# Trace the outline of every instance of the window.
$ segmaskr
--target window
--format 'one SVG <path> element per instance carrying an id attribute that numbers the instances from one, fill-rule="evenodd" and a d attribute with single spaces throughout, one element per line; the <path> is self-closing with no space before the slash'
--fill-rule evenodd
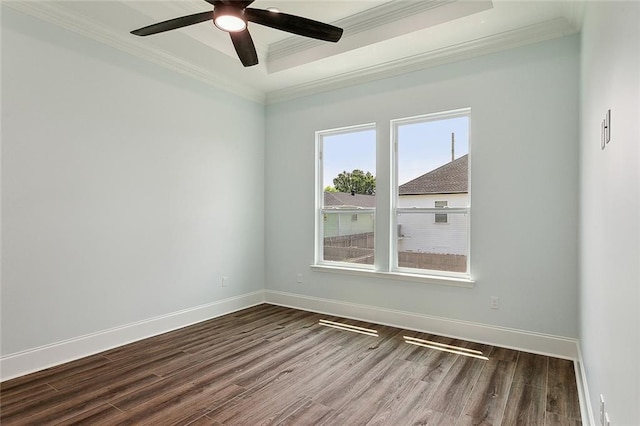
<path id="1" fill-rule="evenodd" d="M 318 218 L 323 217 L 321 221 L 317 221 L 316 242 L 316 263 L 329 263 L 359 268 L 373 268 L 375 257 L 375 198 L 376 134 L 374 124 L 317 132 L 316 137 L 318 148 Z"/>
<path id="2" fill-rule="evenodd" d="M 316 265 L 340 270 L 349 269 L 369 269 L 373 273 L 386 273 L 391 277 L 439 277 L 469 281 L 470 196 L 469 187 L 469 132 L 470 108 L 401 119 L 390 120 L 390 137 L 376 136 L 376 126 L 372 124 L 316 132 L 317 154 Z M 380 164 L 389 164 L 384 176 L 376 176 L 376 160 Z M 387 149 L 376 151 L 376 147 L 387 145 Z"/>
<path id="3" fill-rule="evenodd" d="M 392 217 L 397 228 L 402 230 L 402 235 L 395 235 L 392 240 L 394 244 L 392 267 L 398 271 L 453 276 L 468 275 L 469 235 L 469 215 L 470 207 L 468 161 L 469 153 L 469 109 L 428 115 L 392 121 L 392 129 L 395 158 L 394 210 Z M 448 213 L 441 213 L 444 208 Z"/>
<path id="4" fill-rule="evenodd" d="M 436 213 L 435 216 L 435 223 L 448 223 L 447 214 Z M 447 201 L 435 201 L 435 207 L 438 208 L 446 208 L 448 203 Z"/>

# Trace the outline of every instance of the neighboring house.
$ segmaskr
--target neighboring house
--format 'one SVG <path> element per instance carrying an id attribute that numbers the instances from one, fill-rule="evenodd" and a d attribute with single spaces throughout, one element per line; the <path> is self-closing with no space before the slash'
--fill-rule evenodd
<path id="1" fill-rule="evenodd" d="M 468 219 L 465 215 L 445 213 L 447 208 L 460 207 L 467 207 L 469 202 L 468 181 L 468 155 L 465 155 L 399 186 L 398 208 L 414 207 L 443 208 L 443 213 L 433 214 L 401 214 L 398 218 L 398 251 L 403 252 L 412 252 L 466 255 L 468 236 Z M 350 213 L 324 214 L 324 237 L 329 238 L 374 233 L 374 215 L 370 213 Z M 324 192 L 324 206 L 339 209 L 375 208 L 375 195 L 367 195 L 338 192 Z"/>
<path id="2" fill-rule="evenodd" d="M 374 229 L 374 215 L 369 212 L 364 213 L 350 213 L 324 214 L 324 238 L 358 234 L 373 233 Z M 375 195 L 354 194 L 338 192 L 324 192 L 324 206 L 339 209 L 375 208 Z"/>
<path id="3" fill-rule="evenodd" d="M 398 208 L 416 207 L 443 208 L 443 213 L 433 214 L 401 214 L 398 218 L 398 251 L 466 255 L 468 236 L 468 219 L 465 215 L 444 213 L 447 207 L 467 207 L 469 202 L 468 183 L 468 155 L 465 155 L 399 186 Z"/>

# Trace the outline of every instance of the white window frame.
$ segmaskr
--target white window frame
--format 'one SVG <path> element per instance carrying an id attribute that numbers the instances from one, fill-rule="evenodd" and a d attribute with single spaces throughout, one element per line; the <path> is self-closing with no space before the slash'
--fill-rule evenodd
<path id="1" fill-rule="evenodd" d="M 397 125 L 415 122 L 422 122 L 426 119 L 433 121 L 464 116 L 469 117 L 469 155 L 471 155 L 471 107 L 404 118 L 392 119 L 384 121 L 317 131 L 315 133 L 316 168 L 315 234 L 314 262 L 311 266 L 313 271 L 362 276 L 377 279 L 383 279 L 471 288 L 476 284 L 471 275 L 471 246 L 470 242 L 471 228 L 471 168 L 470 163 L 468 175 L 469 205 L 461 208 L 455 207 L 423 209 L 398 209 L 397 204 L 398 194 L 397 157 Z M 323 175 L 322 137 L 370 129 L 376 130 L 376 156 L 377 160 L 376 185 L 376 208 L 356 209 L 339 209 L 340 213 L 373 213 L 375 227 L 375 258 L 374 265 L 369 265 L 323 260 L 324 238 L 324 215 L 328 209 L 323 209 L 324 195 Z M 466 273 L 407 268 L 398 268 L 397 261 L 398 224 L 397 218 L 398 212 L 408 212 L 415 213 L 422 211 L 442 214 L 444 209 L 449 214 L 465 213 L 468 221 L 467 246 L 467 264 Z M 389 172 L 388 181 L 382 182 L 385 174 L 380 172 L 387 167 Z M 380 187 L 385 188 L 385 195 L 379 192 Z M 338 209 L 329 209 L 335 213 Z M 384 131 L 388 137 L 379 132 Z"/>
<path id="2" fill-rule="evenodd" d="M 323 173 L 324 167 L 323 160 L 323 138 L 327 136 L 331 136 L 369 130 L 377 131 L 375 122 L 357 125 L 318 131 L 315 132 L 316 154 L 316 176 L 315 237 L 315 245 L 314 256 L 316 265 L 358 270 L 374 270 L 375 265 L 361 264 L 346 262 L 324 260 L 324 215 L 333 213 L 360 214 L 368 213 L 373 215 L 373 221 L 376 222 L 376 208 L 359 208 L 355 209 L 339 208 L 328 208 L 324 207 L 324 189 L 323 184 L 324 178 Z M 374 255 L 377 256 L 377 251 L 374 249 Z"/>
<path id="3" fill-rule="evenodd" d="M 467 244 L 466 269 L 465 273 L 424 269 L 398 267 L 398 214 L 415 214 L 422 213 L 443 214 L 443 208 L 439 207 L 428 208 L 418 207 L 401 208 L 397 207 L 399 182 L 398 175 L 398 129 L 401 125 L 441 120 L 460 117 L 469 117 L 469 129 L 471 125 L 471 108 L 462 108 L 460 109 L 391 120 L 390 124 L 392 152 L 391 159 L 391 196 L 390 239 L 389 243 L 391 272 L 420 275 L 438 276 L 471 280 L 470 262 L 471 252 L 470 247 L 471 201 L 471 177 L 470 166 L 468 173 L 468 203 L 466 207 L 446 207 L 447 214 L 465 214 L 467 219 Z M 469 132 L 469 156 L 471 153 L 471 132 Z"/>

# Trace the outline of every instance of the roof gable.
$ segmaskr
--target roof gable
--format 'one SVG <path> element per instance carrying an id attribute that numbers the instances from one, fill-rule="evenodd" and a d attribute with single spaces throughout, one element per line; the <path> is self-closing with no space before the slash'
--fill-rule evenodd
<path id="1" fill-rule="evenodd" d="M 468 192 L 468 154 L 465 155 L 408 182 L 399 186 L 399 195 L 413 195 L 432 194 L 455 193 L 464 193 Z"/>

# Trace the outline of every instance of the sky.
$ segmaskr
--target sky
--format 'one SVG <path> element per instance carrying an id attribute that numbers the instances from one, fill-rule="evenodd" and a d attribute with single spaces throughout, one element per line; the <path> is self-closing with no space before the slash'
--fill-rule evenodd
<path id="1" fill-rule="evenodd" d="M 455 159 L 469 153 L 469 120 L 466 116 L 415 123 L 398 124 L 398 178 L 399 184 L 405 183 L 451 161 L 451 133 L 455 134 Z M 376 175 L 376 160 L 375 156 L 376 140 L 375 129 L 366 129 L 337 134 L 324 136 L 322 140 L 323 144 L 323 187 L 333 186 L 333 178 L 345 170 L 350 172 L 356 168 Z"/>

